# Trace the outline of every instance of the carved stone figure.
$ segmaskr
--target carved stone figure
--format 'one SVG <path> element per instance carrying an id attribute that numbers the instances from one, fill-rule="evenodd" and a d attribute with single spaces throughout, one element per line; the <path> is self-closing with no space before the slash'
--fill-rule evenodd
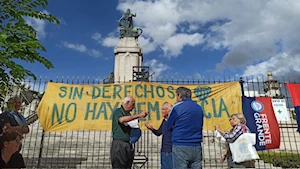
<path id="1" fill-rule="evenodd" d="M 141 28 L 137 27 L 134 27 L 133 22 L 133 17 L 136 17 L 136 14 L 132 14 L 130 10 L 131 9 L 127 9 L 127 10 L 118 21 L 120 29 L 120 38 L 127 37 L 133 37 L 138 38 L 142 33 L 143 32 Z"/>

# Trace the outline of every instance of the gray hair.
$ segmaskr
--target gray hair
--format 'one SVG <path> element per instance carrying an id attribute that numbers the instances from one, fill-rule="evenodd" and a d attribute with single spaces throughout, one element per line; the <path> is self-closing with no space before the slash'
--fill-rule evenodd
<path id="1" fill-rule="evenodd" d="M 173 106 L 172 104 L 168 102 L 164 102 L 163 105 L 164 106 L 165 105 L 169 105 L 171 107 L 167 110 L 171 110 Z"/>
<path id="2" fill-rule="evenodd" d="M 123 105 L 129 102 L 131 102 L 135 99 L 131 96 L 126 96 L 122 101 L 122 103 Z"/>
<path id="3" fill-rule="evenodd" d="M 176 94 L 178 95 L 183 99 L 187 98 L 191 98 L 192 93 L 191 90 L 185 87 L 180 87 L 176 89 Z"/>

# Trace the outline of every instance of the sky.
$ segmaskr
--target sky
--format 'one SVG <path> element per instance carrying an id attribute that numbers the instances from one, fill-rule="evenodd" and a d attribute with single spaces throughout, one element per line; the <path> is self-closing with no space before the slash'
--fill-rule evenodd
<path id="1" fill-rule="evenodd" d="M 298 76 L 300 72 L 300 21 L 300 1 L 294 0 L 246 0 L 242 1 L 234 0 L 126 0 L 90 0 L 86 1 L 80 0 L 49 0 L 49 4 L 44 11 L 57 17 L 62 22 L 58 25 L 31 18 L 26 18 L 26 22 L 34 27 L 37 31 L 37 37 L 48 51 L 41 54 L 52 62 L 55 68 L 48 70 L 41 64 L 21 63 L 36 75 L 53 79 L 57 77 L 78 77 L 104 79 L 114 70 L 114 49 L 119 41 L 118 25 L 117 21 L 128 8 L 137 16 L 133 18 L 134 26 L 143 28 L 143 33 L 138 39 L 143 51 L 143 65 L 150 66 L 150 70 L 154 77 L 182 77 L 191 78 L 224 77 L 267 76 L 267 71 L 271 70 L 275 76 L 286 77 Z"/>

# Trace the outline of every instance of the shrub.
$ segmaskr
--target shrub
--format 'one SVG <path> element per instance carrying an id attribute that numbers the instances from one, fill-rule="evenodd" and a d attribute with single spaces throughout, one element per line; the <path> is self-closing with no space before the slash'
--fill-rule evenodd
<path id="1" fill-rule="evenodd" d="M 259 152 L 260 159 L 267 163 L 271 163 L 272 164 L 276 167 L 291 168 L 300 168 L 300 154 L 285 152 Z"/>

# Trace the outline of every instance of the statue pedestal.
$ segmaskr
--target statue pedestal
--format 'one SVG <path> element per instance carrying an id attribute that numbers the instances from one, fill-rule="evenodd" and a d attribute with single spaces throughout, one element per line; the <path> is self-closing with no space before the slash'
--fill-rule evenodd
<path id="1" fill-rule="evenodd" d="M 117 47 L 116 46 L 114 50 L 115 56 L 114 77 L 114 82 L 117 83 L 128 82 L 132 81 L 133 77 L 133 66 L 142 66 L 143 55 L 142 50 L 142 49 L 139 44 L 137 39 L 134 37 L 125 37 L 121 38 Z"/>

